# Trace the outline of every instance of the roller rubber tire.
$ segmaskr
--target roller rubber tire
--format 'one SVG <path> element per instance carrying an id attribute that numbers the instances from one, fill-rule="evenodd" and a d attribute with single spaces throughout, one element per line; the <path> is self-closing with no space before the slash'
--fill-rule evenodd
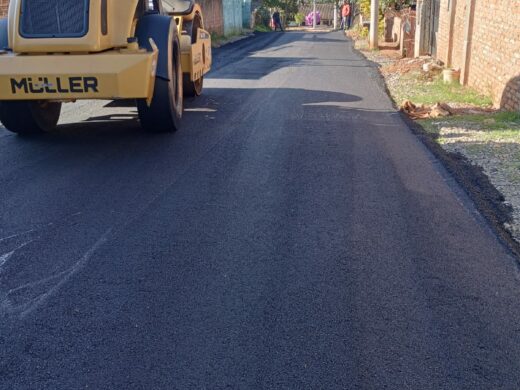
<path id="1" fill-rule="evenodd" d="M 191 81 L 189 72 L 183 75 L 183 81 L 184 97 L 194 97 L 202 95 L 203 85 L 203 77 L 195 81 Z M 199 28 L 204 28 L 203 21 L 201 16 L 198 12 L 194 14 L 193 19 L 185 23 L 184 28 L 191 39 L 192 44 L 196 43 L 197 37 L 197 32 Z"/>
<path id="2" fill-rule="evenodd" d="M 56 127 L 60 116 L 62 103 L 58 102 L 38 101 L 5 101 L 0 103 L 0 120 L 7 130 L 22 135 L 38 134 L 51 131 Z"/>
<path id="3" fill-rule="evenodd" d="M 173 132 L 179 129 L 183 110 L 183 90 L 181 60 L 181 53 L 179 40 L 176 32 L 171 34 L 171 53 L 168 55 L 170 80 L 166 80 L 156 76 L 153 98 L 150 107 L 144 99 L 138 99 L 137 104 L 138 112 L 141 125 L 145 131 L 152 132 Z"/>
<path id="4" fill-rule="evenodd" d="M 184 96 L 187 97 L 194 97 L 199 96 L 202 94 L 203 88 L 203 77 L 202 77 L 195 81 L 191 81 L 190 79 L 190 75 L 188 74 L 184 74 L 183 77 L 183 82 Z"/>

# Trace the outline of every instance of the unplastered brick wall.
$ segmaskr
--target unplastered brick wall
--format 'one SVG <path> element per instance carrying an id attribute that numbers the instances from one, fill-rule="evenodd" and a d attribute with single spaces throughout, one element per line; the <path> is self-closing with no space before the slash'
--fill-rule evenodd
<path id="1" fill-rule="evenodd" d="M 441 7 L 439 24 L 437 57 L 451 67 L 466 70 L 465 80 L 468 85 L 474 87 L 484 93 L 491 95 L 497 107 L 520 111 L 520 0 L 441 0 Z M 467 37 L 469 43 L 465 46 Z"/>
<path id="2" fill-rule="evenodd" d="M 7 11 L 9 3 L 9 0 L 0 0 L 0 18 L 3 17 L 5 17 L 7 15 Z"/>
<path id="3" fill-rule="evenodd" d="M 198 2 L 201 6 L 203 13 L 205 27 L 210 33 L 214 33 L 220 35 L 224 35 L 224 26 L 223 11 L 222 0 L 203 0 Z"/>

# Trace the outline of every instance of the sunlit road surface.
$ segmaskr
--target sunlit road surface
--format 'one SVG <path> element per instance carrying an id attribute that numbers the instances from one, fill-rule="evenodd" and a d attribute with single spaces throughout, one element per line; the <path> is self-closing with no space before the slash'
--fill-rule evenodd
<path id="1" fill-rule="evenodd" d="M 494 236 L 457 185 L 409 131 L 394 110 L 379 81 L 376 68 L 354 52 L 341 33 L 317 34 L 300 32 L 262 35 L 219 50 L 202 98 L 187 102 L 182 130 L 174 134 L 149 135 L 140 130 L 134 109 L 105 102 L 66 104 L 59 130 L 38 138 L 20 138 L 0 129 L 0 389 L 520 389 L 520 287 L 516 262 Z"/>

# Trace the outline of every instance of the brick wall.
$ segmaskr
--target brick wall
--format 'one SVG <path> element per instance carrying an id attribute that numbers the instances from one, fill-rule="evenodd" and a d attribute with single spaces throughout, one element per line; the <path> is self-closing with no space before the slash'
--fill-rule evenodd
<path id="1" fill-rule="evenodd" d="M 496 106 L 512 110 L 520 110 L 520 0 L 457 0 L 454 8 L 454 0 L 441 0 L 441 5 L 437 57 L 451 67 L 462 69 L 466 66 L 466 83 L 482 92 L 492 96 Z M 466 28 L 469 22 L 471 42 L 465 50 Z M 470 2 L 473 2 L 473 20 L 468 20 Z"/>
<path id="2" fill-rule="evenodd" d="M 0 0 L 0 17 L 5 17 L 7 14 L 7 7 L 8 9 L 9 0 Z"/>
<path id="3" fill-rule="evenodd" d="M 202 8 L 203 12 L 205 27 L 210 33 L 215 33 L 220 35 L 224 35 L 224 23 L 223 16 L 222 1 L 210 0 L 201 0 L 199 2 Z"/>
<path id="4" fill-rule="evenodd" d="M 229 35 L 236 34 L 241 32 L 243 27 L 243 19 L 242 10 L 243 0 L 222 0 L 223 6 L 224 30 L 224 34 Z"/>

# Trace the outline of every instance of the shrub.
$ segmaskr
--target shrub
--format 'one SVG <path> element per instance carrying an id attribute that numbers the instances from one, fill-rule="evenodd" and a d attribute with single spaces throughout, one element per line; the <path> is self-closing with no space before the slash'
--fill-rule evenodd
<path id="1" fill-rule="evenodd" d="M 255 26 L 264 26 L 268 27 L 270 25 L 271 15 L 269 10 L 265 7 L 261 7 L 256 10 L 255 15 Z"/>
<path id="2" fill-rule="evenodd" d="M 304 23 L 305 19 L 305 15 L 302 13 L 297 13 L 294 18 L 296 23 L 300 26 Z"/>

